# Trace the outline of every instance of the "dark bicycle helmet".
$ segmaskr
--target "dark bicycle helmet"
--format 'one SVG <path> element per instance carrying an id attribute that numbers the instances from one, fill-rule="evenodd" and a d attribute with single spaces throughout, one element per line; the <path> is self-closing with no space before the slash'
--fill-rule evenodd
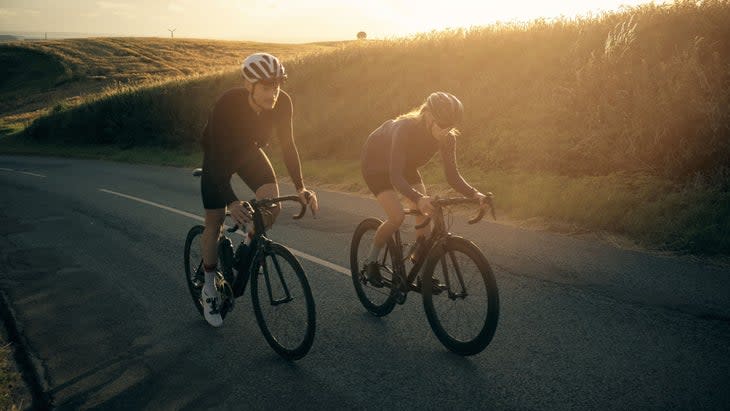
<path id="1" fill-rule="evenodd" d="M 271 80 L 284 81 L 287 77 L 284 67 L 276 56 L 266 53 L 256 53 L 248 56 L 243 62 L 241 66 L 241 71 L 244 78 L 253 83 L 263 80 Z"/>
<path id="2" fill-rule="evenodd" d="M 463 105 L 459 99 L 453 95 L 449 93 L 439 91 L 429 95 L 426 101 L 426 109 L 431 112 L 437 125 L 441 128 L 453 127 L 461 121 L 463 114 Z"/>

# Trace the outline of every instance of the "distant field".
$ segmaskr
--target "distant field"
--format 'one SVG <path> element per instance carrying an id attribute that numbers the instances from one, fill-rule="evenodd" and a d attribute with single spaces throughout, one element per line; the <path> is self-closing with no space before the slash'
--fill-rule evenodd
<path id="1" fill-rule="evenodd" d="M 86 38 L 76 39 L 40 41 L 17 41 L 0 43 L 0 130 L 10 131 L 21 128 L 56 106 L 73 106 L 86 96 L 125 84 L 142 84 L 172 78 L 201 75 L 218 72 L 235 70 L 243 57 L 252 52 L 267 51 L 286 59 L 303 54 L 335 48 L 339 43 L 283 44 L 231 41 L 153 38 Z"/>

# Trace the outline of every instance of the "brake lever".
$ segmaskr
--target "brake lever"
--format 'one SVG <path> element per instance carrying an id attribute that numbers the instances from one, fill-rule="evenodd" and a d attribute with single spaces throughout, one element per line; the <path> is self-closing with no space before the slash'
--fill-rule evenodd
<path id="1" fill-rule="evenodd" d="M 307 206 L 307 203 L 301 201 L 301 198 L 299 202 L 300 204 L 300 211 L 296 216 L 295 214 L 292 218 L 296 220 L 300 219 L 305 215 Z"/>

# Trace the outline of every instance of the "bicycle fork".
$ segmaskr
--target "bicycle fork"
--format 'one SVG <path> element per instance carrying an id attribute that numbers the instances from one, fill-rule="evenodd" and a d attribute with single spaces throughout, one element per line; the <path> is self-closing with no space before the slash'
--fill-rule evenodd
<path id="1" fill-rule="evenodd" d="M 452 290 L 450 277 L 446 262 L 447 254 L 445 253 L 441 256 L 440 261 L 443 275 L 448 293 L 448 298 L 452 300 L 461 299 L 465 299 L 468 295 L 461 270 L 461 269 L 453 253 L 454 252 L 448 252 L 448 256 L 452 262 L 461 291 L 456 293 Z"/>
<path id="2" fill-rule="evenodd" d="M 284 298 L 275 299 L 273 294 L 271 277 L 266 260 L 267 252 L 262 255 L 263 260 L 262 264 L 263 270 L 263 274 L 265 281 L 270 302 L 272 306 L 275 306 L 287 303 L 292 301 L 291 294 L 285 280 L 284 280 L 281 268 L 275 254 L 270 254 L 276 272 L 284 294 Z"/>

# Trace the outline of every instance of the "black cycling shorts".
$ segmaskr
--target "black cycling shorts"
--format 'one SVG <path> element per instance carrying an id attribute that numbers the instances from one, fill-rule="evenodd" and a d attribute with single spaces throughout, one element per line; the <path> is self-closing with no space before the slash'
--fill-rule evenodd
<path id="1" fill-rule="evenodd" d="M 266 154 L 259 148 L 253 148 L 241 161 L 241 165 L 235 172 L 251 190 L 255 192 L 259 188 L 265 184 L 274 184 L 277 182 L 274 170 Z M 201 176 L 201 191 L 203 204 L 205 209 L 219 209 L 224 208 L 228 205 L 221 192 L 222 188 L 220 184 L 216 185 L 211 176 L 207 171 L 209 162 L 214 161 L 205 157 L 203 163 L 203 172 Z M 226 181 L 225 184 L 230 184 L 230 181 Z"/>
<path id="2" fill-rule="evenodd" d="M 387 190 L 395 190 L 390 180 L 390 175 L 386 173 L 363 175 L 366 184 L 370 190 L 376 196 Z M 412 186 L 423 185 L 423 182 L 420 173 L 416 170 L 407 170 L 404 176 L 407 182 Z"/>

